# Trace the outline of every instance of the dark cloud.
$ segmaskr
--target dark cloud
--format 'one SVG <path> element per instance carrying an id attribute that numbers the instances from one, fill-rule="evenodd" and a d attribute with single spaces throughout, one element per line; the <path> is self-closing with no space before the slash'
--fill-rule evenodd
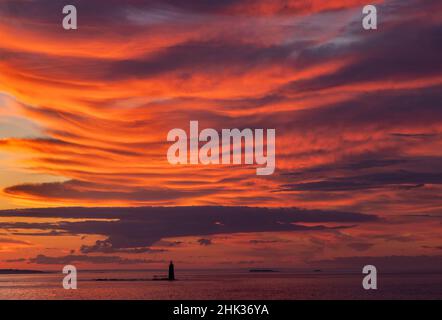
<path id="1" fill-rule="evenodd" d="M 84 26 L 97 26 L 106 27 L 110 24 L 123 24 L 125 22 L 125 8 L 135 7 L 142 8 L 140 5 L 152 3 L 154 1 L 126 0 L 123 2 L 115 0 L 110 0 L 106 1 L 106 5 L 99 1 L 94 0 L 88 1 L 76 0 L 72 0 L 66 3 L 49 0 L 30 1 L 22 0 L 2 0 L 0 3 L 0 11 L 4 16 L 21 21 L 23 23 L 32 23 L 45 25 L 49 25 L 55 33 L 58 28 L 54 28 L 54 25 L 59 25 L 63 16 L 62 9 L 66 4 L 74 5 L 79 13 L 79 22 Z"/>
<path id="2" fill-rule="evenodd" d="M 293 50 L 290 45 L 284 46 L 261 47 L 249 44 L 245 45 L 238 43 L 222 43 L 218 40 L 211 42 L 193 42 L 182 44 L 168 48 L 154 56 L 147 59 L 118 61 L 109 66 L 108 74 L 104 75 L 108 79 L 113 79 L 131 77 L 140 77 L 144 78 L 154 76 L 161 73 L 181 71 L 189 71 L 188 76 L 199 71 L 222 71 L 234 67 L 245 70 L 259 66 L 259 65 L 280 64 L 290 57 Z M 184 72 L 183 76 L 185 81 L 186 74 Z"/>
<path id="3" fill-rule="evenodd" d="M 167 238 L 190 236 L 201 236 L 219 234 L 257 232 L 325 230 L 334 229 L 319 225 L 310 227 L 295 224 L 303 222 L 312 222 L 319 223 L 324 222 L 359 223 L 377 221 L 377 216 L 357 213 L 333 211 L 307 210 L 295 208 L 283 208 L 279 209 L 244 207 L 149 207 L 127 208 L 57 208 L 10 210 L 0 211 L 0 216 L 41 217 L 75 218 L 80 219 L 98 217 L 111 220 L 90 220 L 74 222 L 62 221 L 58 223 L 29 223 L 15 222 L 1 223 L 0 227 L 7 229 L 31 229 L 48 230 L 56 229 L 76 234 L 99 234 L 107 237 L 106 241 L 99 241 L 95 245 L 82 247 L 84 252 L 114 252 L 128 249 L 139 250 L 145 250 L 162 239 Z"/>
<path id="4" fill-rule="evenodd" d="M 157 246 L 172 247 L 181 246 L 179 245 L 183 244 L 183 241 L 171 241 L 161 240 L 154 244 Z"/>
<path id="5" fill-rule="evenodd" d="M 52 236 L 69 235 L 69 233 L 67 232 L 62 232 L 54 230 L 47 232 L 12 232 L 11 234 L 15 235 L 26 236 Z M 23 229 L 28 229 L 29 226 L 25 224 Z"/>
<path id="6" fill-rule="evenodd" d="M 320 132 L 326 130 L 330 132 L 351 132 L 365 128 L 371 132 L 377 129 L 389 130 L 393 133 L 400 128 L 402 130 L 409 128 L 422 127 L 438 124 L 442 121 L 442 109 L 438 106 L 442 98 L 442 86 L 434 86 L 425 88 L 417 89 L 379 91 L 358 94 L 355 98 L 322 107 L 286 113 L 280 113 L 270 120 L 281 129 L 295 128 L 297 132 L 311 131 Z M 436 136 L 432 139 L 441 139 Z"/>
<path id="7" fill-rule="evenodd" d="M 279 239 L 271 240 L 261 240 L 253 239 L 249 241 L 252 244 L 267 244 L 276 243 L 280 243 L 291 242 L 288 240 L 283 240 Z"/>
<path id="8" fill-rule="evenodd" d="M 163 188 L 134 188 L 130 191 L 119 192 L 117 191 L 106 191 L 110 186 L 101 185 L 103 190 L 97 191 L 87 190 L 87 188 L 93 189 L 100 186 L 99 184 L 71 180 L 66 182 L 59 182 L 36 184 L 26 184 L 9 187 L 4 189 L 4 192 L 11 195 L 18 194 L 24 194 L 46 198 L 70 200 L 101 200 L 112 199 L 132 201 L 152 201 L 171 200 L 188 197 L 207 195 L 218 191 L 214 189 L 195 189 L 183 190 Z"/>
<path id="9" fill-rule="evenodd" d="M 167 251 L 163 249 L 152 249 L 148 247 L 130 248 L 114 248 L 112 244 L 109 240 L 98 240 L 94 245 L 90 246 L 83 245 L 80 249 L 81 253 L 85 254 L 94 253 L 127 253 L 131 254 L 148 253 L 159 253 Z"/>
<path id="10" fill-rule="evenodd" d="M 310 182 L 304 183 L 283 185 L 281 190 L 286 191 L 298 190 L 307 191 L 346 191 L 372 189 L 397 187 L 414 185 L 437 184 L 442 184 L 442 173 L 424 172 L 418 172 L 398 171 L 396 172 L 389 172 L 375 173 L 358 176 L 349 176 L 345 177 L 331 178 L 316 182 Z"/>
<path id="11" fill-rule="evenodd" d="M 79 255 L 68 255 L 64 256 L 52 257 L 44 255 L 39 255 L 34 258 L 27 259 L 29 263 L 49 265 L 64 265 L 81 262 L 97 264 L 141 264 L 150 263 L 165 262 L 162 260 L 157 260 L 135 259 L 128 259 L 117 256 L 101 256 Z"/>
<path id="12" fill-rule="evenodd" d="M 16 222 L 0 222 L 0 228 L 2 228 L 6 230 L 23 229 L 30 229 L 47 230 L 51 230 L 51 231 L 47 233 L 52 233 L 53 229 L 58 227 L 59 225 L 55 223 L 43 223 L 35 222 L 37 223 Z"/>
<path id="13" fill-rule="evenodd" d="M 192 74 L 212 72 L 228 72 L 237 73 L 241 70 L 245 72 L 259 66 L 264 67 L 272 65 L 290 64 L 294 60 L 290 57 L 295 47 L 291 44 L 284 45 L 262 46 L 230 42 L 225 39 L 216 39 L 205 42 L 188 42 L 165 48 L 155 54 L 150 54 L 146 57 L 139 57 L 127 59 L 107 59 L 61 56 L 51 55 L 42 53 L 22 52 L 4 49 L 0 49 L 0 55 L 5 62 L 19 70 L 23 70 L 53 78 L 54 80 L 72 78 L 79 80 L 86 80 L 113 81 L 131 78 L 142 78 L 146 79 L 169 73 L 175 74 L 184 81 L 191 78 Z"/>
<path id="14" fill-rule="evenodd" d="M 200 245 L 204 246 L 208 246 L 213 244 L 213 243 L 211 239 L 207 239 L 201 238 L 202 239 L 198 239 L 197 241 Z"/>
<path id="15" fill-rule="evenodd" d="M 212 18 L 222 19 L 228 16 L 236 15 L 243 18 L 247 15 L 258 16 L 272 14 L 290 15 L 307 12 L 313 9 L 312 5 L 309 1 L 285 0 L 272 0 L 273 8 L 268 7 L 267 0 L 220 0 L 216 1 L 204 0 L 127 0 L 123 1 L 117 0 L 107 0 L 105 5 L 99 0 L 72 0 L 68 3 L 75 6 L 81 14 L 81 23 L 86 26 L 99 26 L 106 28 L 112 25 L 125 26 L 132 21 L 128 16 L 128 12 L 139 12 L 141 22 L 144 14 L 146 20 L 158 23 L 165 23 L 173 19 L 175 23 L 186 22 L 197 14 L 204 15 L 217 16 Z M 30 1 L 22 0 L 1 0 L 0 5 L 0 11 L 4 16 L 27 22 L 42 23 L 52 25 L 59 24 L 62 9 L 66 3 L 49 0 Z M 188 19 L 184 21 L 180 20 L 181 15 L 189 15 Z M 321 11 L 320 7 L 315 10 Z"/>
<path id="16" fill-rule="evenodd" d="M 339 46 L 333 43 L 317 47 L 307 48 L 300 54 L 297 63 L 304 65 L 337 58 L 354 57 L 355 60 L 336 72 L 311 79 L 296 81 L 286 87 L 287 90 L 302 91 L 314 91 L 349 84 L 355 84 L 363 82 L 386 80 L 398 80 L 439 75 L 442 70 L 442 62 L 438 54 L 442 49 L 442 26 L 428 22 L 428 26 L 421 24 L 417 29 L 412 21 L 407 21 L 403 24 L 395 25 L 381 32 L 374 33 L 370 36 L 364 37 L 364 41 L 356 41 L 346 45 Z M 359 28 L 355 36 L 361 37 Z"/>
<path id="17" fill-rule="evenodd" d="M 404 133 L 392 133 L 391 135 L 395 137 L 406 138 L 423 139 L 439 137 L 438 136 L 437 134 L 432 134 L 420 133 L 416 134 Z"/>
<path id="18" fill-rule="evenodd" d="M 337 171 L 352 171 L 390 167 L 400 167 L 413 161 L 415 159 L 405 158 L 394 159 L 388 158 L 383 158 L 387 155 L 380 153 L 372 153 L 353 155 L 350 157 L 345 157 L 332 163 L 323 164 L 304 169 L 299 171 L 285 172 L 281 173 L 282 176 L 291 176 L 293 177 L 310 175 L 315 174 L 326 174 Z"/>
<path id="19" fill-rule="evenodd" d="M 24 258 L 17 258 L 19 259 L 15 259 L 3 260 L 8 263 L 24 262 L 27 260 Z"/>

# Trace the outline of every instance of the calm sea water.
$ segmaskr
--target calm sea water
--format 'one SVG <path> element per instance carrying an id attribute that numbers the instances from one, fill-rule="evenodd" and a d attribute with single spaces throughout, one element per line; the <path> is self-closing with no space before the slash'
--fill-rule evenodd
<path id="1" fill-rule="evenodd" d="M 378 275 L 378 291 L 365 291 L 362 287 L 362 275 L 356 274 L 333 274 L 321 273 L 303 274 L 292 272 L 262 273 L 250 273 L 246 271 L 219 271 L 187 270 L 176 273 L 178 280 L 174 282 L 162 281 L 151 281 L 154 275 L 159 275 L 154 271 L 92 271 L 79 272 L 78 290 L 63 290 L 62 285 L 63 274 L 7 275 L 0 275 L 0 299 L 213 299 L 217 300 L 226 299 L 442 299 L 442 274 L 392 274 Z M 133 281 L 98 281 L 94 279 L 124 279 Z"/>

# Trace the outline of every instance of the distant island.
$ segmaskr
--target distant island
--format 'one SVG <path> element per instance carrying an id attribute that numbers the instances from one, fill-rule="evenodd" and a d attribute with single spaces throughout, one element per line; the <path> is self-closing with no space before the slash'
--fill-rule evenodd
<path id="1" fill-rule="evenodd" d="M 0 274 L 41 274 L 48 273 L 48 272 L 36 270 L 28 270 L 10 269 L 0 269 Z"/>
<path id="2" fill-rule="evenodd" d="M 278 272 L 278 271 L 271 269 L 250 269 L 249 272 L 261 273 L 274 272 Z"/>

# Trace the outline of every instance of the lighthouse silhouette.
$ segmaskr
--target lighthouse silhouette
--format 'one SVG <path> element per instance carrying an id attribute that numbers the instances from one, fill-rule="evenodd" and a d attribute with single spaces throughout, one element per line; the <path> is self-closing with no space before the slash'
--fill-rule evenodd
<path id="1" fill-rule="evenodd" d="M 174 265 L 172 261 L 170 261 L 169 267 L 168 280 L 173 281 L 171 280 L 175 280 L 174 267 Z"/>

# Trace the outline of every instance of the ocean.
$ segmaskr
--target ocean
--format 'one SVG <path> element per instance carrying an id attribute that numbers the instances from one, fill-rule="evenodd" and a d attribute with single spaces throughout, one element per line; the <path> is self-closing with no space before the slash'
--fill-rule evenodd
<path id="1" fill-rule="evenodd" d="M 259 299 L 269 300 L 274 299 L 290 300 L 303 299 L 442 299 L 442 273 L 410 274 L 378 274 L 378 290 L 364 290 L 362 286 L 363 274 L 327 273 L 320 272 L 304 273 L 291 271 L 260 273 L 252 273 L 247 270 L 181 270 L 175 274 L 178 281 L 151 281 L 155 275 L 164 275 L 162 271 L 78 271 L 78 290 L 66 290 L 62 288 L 63 273 L 11 275 L 0 275 L 0 299 L 103 299 L 194 300 L 223 300 L 246 299 L 252 300 Z"/>

